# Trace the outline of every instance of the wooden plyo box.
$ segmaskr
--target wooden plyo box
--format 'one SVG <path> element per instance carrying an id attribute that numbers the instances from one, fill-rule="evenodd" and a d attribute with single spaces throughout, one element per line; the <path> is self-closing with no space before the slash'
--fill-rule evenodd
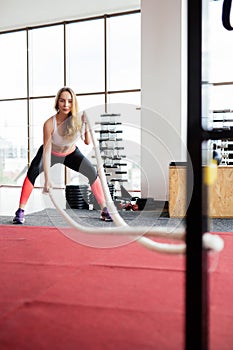
<path id="1" fill-rule="evenodd" d="M 217 179 L 214 184 L 209 186 L 209 198 L 208 203 L 209 217 L 216 218 L 233 218 L 233 166 L 217 166 Z M 185 217 L 187 209 L 186 200 L 186 166 L 169 166 L 169 216 L 172 218 L 178 218 Z"/>

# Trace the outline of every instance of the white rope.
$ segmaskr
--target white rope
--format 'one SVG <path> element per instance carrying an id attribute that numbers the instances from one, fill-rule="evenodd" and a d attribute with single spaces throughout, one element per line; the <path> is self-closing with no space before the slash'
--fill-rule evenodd
<path id="1" fill-rule="evenodd" d="M 99 235 L 119 235 L 136 236 L 143 235 L 143 237 L 140 237 L 137 241 L 141 243 L 143 238 L 143 245 L 148 248 L 155 251 L 163 253 L 176 254 L 182 254 L 186 252 L 186 244 L 172 244 L 162 243 L 156 242 L 144 236 L 153 236 L 163 238 L 167 238 L 176 240 L 180 241 L 185 239 L 185 234 L 184 230 L 180 229 L 167 228 L 166 231 L 162 226 L 150 228 L 146 227 L 131 227 L 127 226 L 106 228 L 87 227 L 79 224 L 67 214 L 67 212 L 59 206 L 54 198 L 53 193 L 53 189 L 50 189 L 49 194 L 51 200 L 53 204 L 57 210 L 62 216 L 70 226 L 81 232 L 86 234 Z M 224 246 L 224 242 L 219 236 L 210 234 L 211 233 L 205 233 L 203 236 L 203 247 L 206 249 L 212 250 L 216 252 L 220 252 Z"/>
<path id="2" fill-rule="evenodd" d="M 203 247 L 206 249 L 212 250 L 218 252 L 222 251 L 224 247 L 224 242 L 222 238 L 220 236 L 211 234 L 210 233 L 206 233 L 204 234 L 203 235 Z"/>
<path id="3" fill-rule="evenodd" d="M 123 219 L 119 214 L 115 206 L 111 196 L 109 190 L 104 170 L 102 163 L 102 160 L 98 145 L 91 126 L 88 117 L 87 118 L 88 125 L 90 132 L 97 162 L 98 170 L 99 175 L 103 189 L 107 205 L 113 220 L 117 227 L 122 225 L 128 227 L 128 233 L 132 230 Z M 181 253 L 185 253 L 186 249 L 186 245 L 184 244 L 176 245 L 172 244 L 160 243 L 153 241 L 145 237 L 141 237 L 137 241 L 148 248 L 166 253 L 174 253 L 178 254 Z M 224 247 L 224 243 L 222 239 L 218 236 L 209 234 L 203 234 L 203 246 L 205 249 L 209 249 L 217 251 L 221 251 Z M 170 237 L 171 239 L 174 233 L 170 233 Z M 144 228 L 138 228 L 143 231 Z"/>
<path id="4" fill-rule="evenodd" d="M 131 236 L 137 238 L 137 236 L 146 235 L 154 236 L 163 238 L 167 238 L 177 240 L 184 240 L 184 230 L 177 230 L 171 233 L 160 227 L 149 228 L 147 227 L 132 227 L 126 226 L 106 228 L 100 228 L 85 226 L 79 224 L 63 209 L 60 206 L 56 201 L 53 195 L 53 191 L 54 190 L 50 189 L 49 194 L 51 200 L 58 212 L 59 212 L 69 225 L 76 229 L 76 230 L 86 234 L 99 235 L 124 235 Z M 180 254 L 185 252 L 185 244 L 167 244 L 156 242 L 146 237 L 141 237 L 136 240 L 141 242 L 142 238 L 145 246 L 150 249 L 155 250 L 159 252 L 174 254 Z"/>
<path id="5" fill-rule="evenodd" d="M 176 244 L 156 242 L 144 236 L 153 236 L 185 241 L 185 229 L 175 229 L 171 227 L 165 229 L 161 227 L 154 227 L 150 228 L 146 227 L 130 227 L 119 214 L 115 206 L 109 191 L 100 153 L 94 134 L 88 119 L 87 120 L 88 124 L 94 148 L 98 167 L 98 172 L 101 182 L 107 206 L 114 222 L 117 227 L 105 228 L 88 227 L 80 225 L 67 214 L 57 203 L 53 195 L 53 188 L 49 192 L 50 198 L 55 207 L 60 213 L 69 225 L 83 233 L 98 235 L 108 234 L 109 235 L 115 235 L 140 236 L 136 241 L 147 248 L 158 252 L 172 254 L 184 254 L 186 251 L 186 244 L 182 243 Z M 223 240 L 219 236 L 208 233 L 203 234 L 203 247 L 220 253 L 224 246 Z"/>

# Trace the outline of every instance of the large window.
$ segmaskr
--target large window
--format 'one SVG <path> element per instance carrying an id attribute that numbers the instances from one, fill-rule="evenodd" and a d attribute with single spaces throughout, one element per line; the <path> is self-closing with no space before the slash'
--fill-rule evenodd
<path id="1" fill-rule="evenodd" d="M 104 70 L 105 72 L 104 45 L 104 19 L 97 19 L 97 20 L 74 23 L 67 25 L 67 84 L 73 87 L 73 89 L 79 93 L 94 92 L 104 92 L 105 86 L 105 77 Z"/>
<path id="2" fill-rule="evenodd" d="M 27 97 L 27 63 L 26 59 L 27 45 L 25 31 L 19 31 L 21 32 L 8 33 L 0 35 L 0 49 L 1 53 L 0 58 L 0 75 L 1 79 L 0 90 L 0 99 L 5 99 Z"/>
<path id="3" fill-rule="evenodd" d="M 140 75 L 140 60 L 141 54 L 140 41 L 141 35 L 140 10 L 125 13 L 111 14 L 85 19 L 81 19 L 33 27 L 0 33 L 0 73 L 1 77 L 0 94 L 0 184 L 21 185 L 28 167 L 38 148 L 43 143 L 42 130 L 44 121 L 54 114 L 54 98 L 58 90 L 63 86 L 70 86 L 77 95 L 80 109 L 99 110 L 105 111 L 112 103 L 116 107 L 112 109 L 117 113 L 121 110 L 124 123 L 124 108 L 122 109 L 122 104 L 135 106 L 136 115 L 135 119 L 136 127 L 139 131 L 140 118 L 137 108 L 140 104 Z M 71 172 L 64 179 L 75 182 L 77 174 Z M 140 144 L 140 135 L 135 132 L 135 143 Z M 127 130 L 126 135 L 132 135 L 129 130 L 128 116 L 126 116 Z M 119 103 L 121 108 L 117 108 Z M 130 126 L 135 129 L 135 125 Z"/>
<path id="4" fill-rule="evenodd" d="M 53 95 L 58 86 L 62 86 L 64 81 L 64 50 L 63 29 L 63 25 L 59 25 L 55 26 L 30 30 L 29 33 L 29 96 L 36 96 Z"/>
<path id="5" fill-rule="evenodd" d="M 108 79 L 109 89 L 113 91 L 119 90 L 140 88 L 141 84 L 140 77 L 140 59 L 141 55 L 140 38 L 141 29 L 139 25 L 140 21 L 139 14 L 128 17 L 129 16 L 114 17 L 110 18 L 108 22 Z"/>
<path id="6" fill-rule="evenodd" d="M 203 84 L 202 90 L 203 96 L 202 104 L 203 108 L 202 115 L 203 115 L 202 122 L 203 127 L 209 129 L 213 129 L 218 132 L 220 138 L 221 132 L 219 131 L 233 128 L 233 67 L 232 63 L 233 59 L 233 30 L 227 30 L 224 26 L 225 10 L 226 8 L 223 4 L 223 0 L 203 2 L 203 30 L 202 34 L 203 40 L 202 64 Z M 221 158 L 220 165 L 233 165 L 232 141 L 228 140 L 227 142 L 223 139 L 209 141 L 209 147 L 216 148 Z M 232 18 L 232 8 L 231 13 L 226 15 Z"/>
<path id="7" fill-rule="evenodd" d="M 212 85 L 210 92 L 210 106 L 211 110 L 224 110 L 228 109 L 233 110 L 233 36 L 233 32 L 225 29 L 222 23 L 222 12 L 223 0 L 215 1 L 210 2 L 208 11 L 209 21 L 208 35 L 209 43 L 208 41 L 209 57 L 209 80 Z"/>
<path id="8" fill-rule="evenodd" d="M 27 103 L 23 100 L 16 100 L 12 101 L 4 101 L 0 102 L 0 174 L 1 184 L 8 184 L 17 183 L 20 181 L 20 177 L 24 174 L 26 170 L 27 160 L 28 141 L 27 122 Z"/>

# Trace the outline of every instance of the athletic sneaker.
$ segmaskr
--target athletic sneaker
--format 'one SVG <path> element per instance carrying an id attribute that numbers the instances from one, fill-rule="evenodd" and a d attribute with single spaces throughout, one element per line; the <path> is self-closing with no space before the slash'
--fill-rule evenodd
<path id="1" fill-rule="evenodd" d="M 100 219 L 104 221 L 113 221 L 109 213 L 107 208 L 106 207 L 102 210 L 101 214 Z"/>
<path id="2" fill-rule="evenodd" d="M 23 224 L 25 222 L 24 211 L 24 210 L 20 208 L 16 211 L 15 216 L 13 219 L 13 224 Z"/>

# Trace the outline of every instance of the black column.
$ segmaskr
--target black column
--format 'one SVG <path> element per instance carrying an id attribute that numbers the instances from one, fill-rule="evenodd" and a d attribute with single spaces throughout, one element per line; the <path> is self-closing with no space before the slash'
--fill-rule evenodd
<path id="1" fill-rule="evenodd" d="M 190 192 L 191 180 L 193 171 L 193 191 L 191 201 L 187 211 L 187 216 L 186 220 L 187 228 L 187 236 L 186 241 L 187 245 L 186 264 L 186 299 L 185 344 L 186 350 L 208 350 L 208 281 L 207 252 L 202 249 L 202 236 L 204 232 L 208 231 L 206 210 L 207 196 L 207 191 L 203 184 L 202 163 L 202 129 L 201 124 L 202 102 L 202 20 L 202 0 L 188 0 L 188 112 L 187 147 L 190 157 L 188 162 L 187 179 L 188 193 Z"/>

